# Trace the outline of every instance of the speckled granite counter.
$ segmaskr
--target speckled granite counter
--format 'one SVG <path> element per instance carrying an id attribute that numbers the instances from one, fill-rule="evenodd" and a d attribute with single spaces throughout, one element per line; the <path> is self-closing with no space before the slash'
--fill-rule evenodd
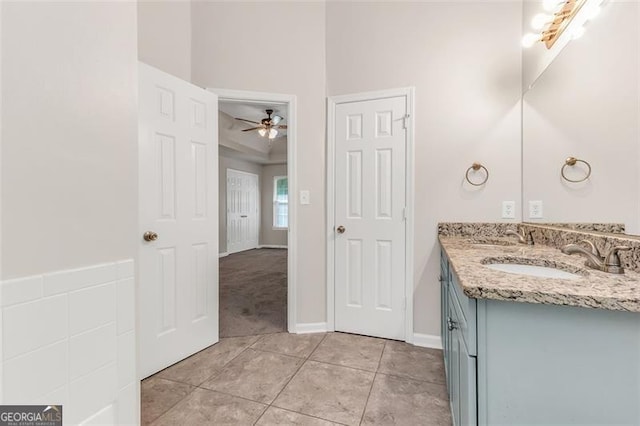
<path id="1" fill-rule="evenodd" d="M 439 240 L 450 261 L 450 266 L 456 274 L 465 294 L 472 298 L 501 300 L 532 303 L 562 305 L 630 312 L 640 312 L 640 273 L 628 270 L 623 275 L 611 274 L 584 267 L 585 257 L 566 255 L 556 248 L 540 245 L 529 246 L 514 245 L 510 239 L 493 238 L 490 245 L 481 238 L 439 235 Z M 569 279 L 543 278 L 497 271 L 483 266 L 483 260 L 486 264 L 489 257 L 494 261 L 510 263 L 525 263 L 554 267 L 578 274 L 581 278 Z"/>

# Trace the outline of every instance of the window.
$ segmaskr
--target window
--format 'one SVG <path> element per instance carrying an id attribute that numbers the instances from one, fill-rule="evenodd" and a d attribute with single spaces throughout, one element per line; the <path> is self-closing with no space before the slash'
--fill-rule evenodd
<path id="1" fill-rule="evenodd" d="M 273 228 L 284 229 L 288 228 L 288 180 L 287 176 L 275 176 L 274 181 L 273 208 Z"/>

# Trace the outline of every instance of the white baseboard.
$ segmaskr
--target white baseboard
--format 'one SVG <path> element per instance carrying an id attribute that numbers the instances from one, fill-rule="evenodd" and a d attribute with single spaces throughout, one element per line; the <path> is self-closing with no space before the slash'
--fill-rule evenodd
<path id="1" fill-rule="evenodd" d="M 224 253 L 219 253 L 219 258 L 225 257 L 229 255 L 229 253 L 227 252 L 222 252 Z"/>
<path id="2" fill-rule="evenodd" d="M 321 323 L 300 323 L 296 324 L 293 332 L 297 334 L 301 334 L 320 333 L 327 331 L 327 325 L 326 321 Z"/>
<path id="3" fill-rule="evenodd" d="M 428 335 L 426 334 L 414 333 L 413 340 L 413 344 L 416 346 L 437 349 L 442 349 L 442 340 L 440 336 Z"/>
<path id="4" fill-rule="evenodd" d="M 288 248 L 287 245 L 259 245 L 258 247 L 259 249 L 266 248 L 282 249 L 286 249 Z"/>

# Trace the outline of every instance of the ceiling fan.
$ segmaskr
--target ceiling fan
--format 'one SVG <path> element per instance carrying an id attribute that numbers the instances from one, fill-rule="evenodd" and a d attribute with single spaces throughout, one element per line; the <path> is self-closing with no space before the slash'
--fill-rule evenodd
<path id="1" fill-rule="evenodd" d="M 258 126 L 247 129 L 241 130 L 245 132 L 257 130 L 261 137 L 268 137 L 270 140 L 275 138 L 279 134 L 278 129 L 282 130 L 287 129 L 287 125 L 278 124 L 285 119 L 278 115 L 272 116 L 274 111 L 271 109 L 267 109 L 265 110 L 267 117 L 262 119 L 261 122 L 258 122 L 246 119 L 240 118 L 234 118 L 237 120 L 258 125 Z"/>

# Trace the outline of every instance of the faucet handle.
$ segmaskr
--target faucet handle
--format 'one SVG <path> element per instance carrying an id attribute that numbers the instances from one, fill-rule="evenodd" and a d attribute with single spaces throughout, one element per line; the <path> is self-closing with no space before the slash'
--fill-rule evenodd
<path id="1" fill-rule="evenodd" d="M 588 240 L 584 239 L 586 240 L 581 240 L 580 243 L 584 243 L 589 246 L 590 249 L 592 253 L 593 254 L 598 257 L 601 258 L 603 258 L 602 257 L 598 249 L 592 241 Z"/>
<path id="2" fill-rule="evenodd" d="M 610 266 L 617 267 L 621 267 L 621 262 L 618 253 L 620 251 L 627 251 L 631 250 L 631 247 L 625 246 L 616 246 L 611 249 L 607 254 L 605 260 L 605 265 Z"/>

